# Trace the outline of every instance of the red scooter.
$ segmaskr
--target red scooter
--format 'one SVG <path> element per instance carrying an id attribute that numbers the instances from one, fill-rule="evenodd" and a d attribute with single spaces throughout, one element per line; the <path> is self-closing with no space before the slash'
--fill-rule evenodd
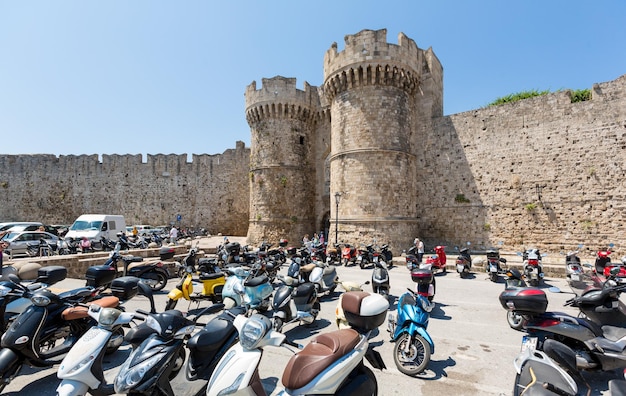
<path id="1" fill-rule="evenodd" d="M 622 258 L 622 263 L 612 263 L 611 261 L 610 254 L 612 253 L 611 249 L 614 245 L 609 243 L 609 248 L 605 250 L 599 250 L 597 253 L 595 263 L 595 270 L 597 275 L 603 279 L 599 279 L 602 281 L 608 279 L 610 275 L 611 277 L 612 269 L 619 266 L 619 272 L 615 276 L 617 283 L 626 283 L 626 257 Z"/>
<path id="2" fill-rule="evenodd" d="M 346 243 L 342 249 L 341 263 L 347 266 L 351 263 L 351 265 L 355 265 L 358 253 L 358 251 L 355 246 Z"/>
<path id="3" fill-rule="evenodd" d="M 444 273 L 447 272 L 446 267 L 446 259 L 447 259 L 445 251 L 445 246 L 437 246 L 434 248 L 435 254 L 431 255 L 425 257 L 425 264 L 431 264 L 431 270 L 434 274 L 435 272 L 440 271 Z"/>

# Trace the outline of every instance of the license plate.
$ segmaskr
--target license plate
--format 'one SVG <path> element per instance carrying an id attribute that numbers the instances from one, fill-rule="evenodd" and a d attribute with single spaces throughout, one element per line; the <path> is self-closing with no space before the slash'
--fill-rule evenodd
<path id="1" fill-rule="evenodd" d="M 580 281 L 580 275 L 576 273 L 572 273 L 574 274 L 570 274 L 572 275 L 570 276 L 572 281 Z"/>
<path id="2" fill-rule="evenodd" d="M 526 350 L 534 351 L 536 349 L 537 343 L 537 337 L 532 337 L 527 335 L 522 337 L 521 352 L 522 352 Z"/>
<path id="3" fill-rule="evenodd" d="M 375 263 L 379 261 L 379 257 L 375 256 L 373 258 L 373 262 L 375 262 Z"/>
<path id="4" fill-rule="evenodd" d="M 464 266 L 460 264 L 457 264 L 457 270 L 458 272 L 462 272 L 464 270 Z"/>
<path id="5" fill-rule="evenodd" d="M 490 268 L 490 272 L 497 272 L 498 270 L 496 266 L 491 266 Z"/>
<path id="6" fill-rule="evenodd" d="M 537 274 L 538 273 L 538 269 L 537 268 L 533 268 L 531 272 L 534 274 Z"/>

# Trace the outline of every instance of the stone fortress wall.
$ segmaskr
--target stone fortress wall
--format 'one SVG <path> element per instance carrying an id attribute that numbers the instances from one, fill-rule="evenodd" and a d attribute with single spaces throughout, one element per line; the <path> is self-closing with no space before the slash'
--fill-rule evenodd
<path id="1" fill-rule="evenodd" d="M 443 68 L 432 49 L 423 50 L 401 32 L 397 45 L 387 43 L 386 30 L 366 30 L 345 37 L 345 50 L 339 51 L 334 43 L 324 56 L 324 83 L 318 88 L 304 82 L 304 90 L 296 89 L 296 79 L 277 76 L 246 87 L 246 117 L 251 129 L 251 148 L 238 141 L 236 149 L 217 155 L 195 155 L 189 164 L 185 155 L 149 155 L 146 163 L 134 155 L 90 156 L 0 156 L 0 191 L 5 191 L 0 220 L 37 219 L 52 223 L 70 221 L 81 213 L 112 212 L 124 214 L 130 223 L 168 224 L 180 213 L 183 225 L 206 227 L 212 233 L 247 235 L 249 244 L 286 237 L 296 246 L 303 234 L 327 229 L 332 243 L 337 230 L 338 242 L 390 244 L 396 254 L 409 246 L 416 235 L 430 245 L 443 244 L 451 248 L 471 242 L 473 248 L 499 247 L 512 252 L 531 245 L 552 251 L 570 250 L 581 242 L 593 250 L 612 242 L 624 252 L 624 165 L 626 157 L 626 76 L 592 86 L 592 100 L 572 104 L 568 91 L 448 116 L 443 116 Z"/>
<path id="2" fill-rule="evenodd" d="M 236 142 L 236 149 L 230 149 L 219 155 L 193 155 L 191 163 L 187 161 L 187 155 L 148 155 L 144 164 L 141 155 L 102 155 L 102 161 L 95 155 L 62 156 L 46 155 L 0 155 L 0 189 L 4 201 L 0 207 L 0 221 L 40 221 L 50 224 L 70 224 L 80 215 L 86 213 L 123 214 L 128 225 L 135 224 L 167 225 L 176 222 L 177 216 L 181 216 L 180 226 L 205 227 L 209 232 L 242 235 L 247 232 L 249 148 L 242 142 Z"/>

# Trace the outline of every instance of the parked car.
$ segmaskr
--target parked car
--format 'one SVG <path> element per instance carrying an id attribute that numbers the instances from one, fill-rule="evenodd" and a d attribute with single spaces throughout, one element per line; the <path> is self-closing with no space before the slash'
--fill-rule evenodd
<path id="1" fill-rule="evenodd" d="M 26 231 L 25 230 L 24 228 L 29 227 L 35 227 L 27 231 L 31 231 L 36 230 L 40 227 L 44 224 L 40 222 L 27 222 L 21 221 L 23 222 L 10 222 L 0 223 L 0 231 L 6 231 L 15 227 L 22 227 L 20 230 Z"/>
<path id="2" fill-rule="evenodd" d="M 10 242 L 10 244 L 4 251 L 9 257 L 28 256 L 27 249 L 29 243 L 38 243 L 41 239 L 45 240 L 48 244 L 54 244 L 58 245 L 60 239 L 55 235 L 41 231 L 10 231 L 1 239 Z"/>

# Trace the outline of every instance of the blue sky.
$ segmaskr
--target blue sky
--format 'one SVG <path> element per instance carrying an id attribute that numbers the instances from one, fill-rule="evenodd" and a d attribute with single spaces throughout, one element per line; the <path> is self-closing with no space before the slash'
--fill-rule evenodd
<path id="1" fill-rule="evenodd" d="M 423 49 L 432 48 L 444 67 L 444 113 L 448 115 L 479 108 L 499 97 L 527 90 L 587 89 L 594 83 L 613 80 L 626 73 L 626 4 L 623 0 L 587 1 L 570 0 L 400 1 L 286 1 L 114 0 L 100 1 L 32 0 L 0 0 L 0 112 L 1 154 L 217 154 L 234 147 L 237 140 L 250 144 L 250 131 L 245 119 L 244 89 L 252 82 L 276 76 L 295 77 L 299 89 L 305 81 L 316 86 L 323 84 L 323 57 L 334 41 L 342 51 L 345 36 L 366 29 L 387 29 L 387 41 L 396 45 L 398 32 L 403 32 Z"/>

